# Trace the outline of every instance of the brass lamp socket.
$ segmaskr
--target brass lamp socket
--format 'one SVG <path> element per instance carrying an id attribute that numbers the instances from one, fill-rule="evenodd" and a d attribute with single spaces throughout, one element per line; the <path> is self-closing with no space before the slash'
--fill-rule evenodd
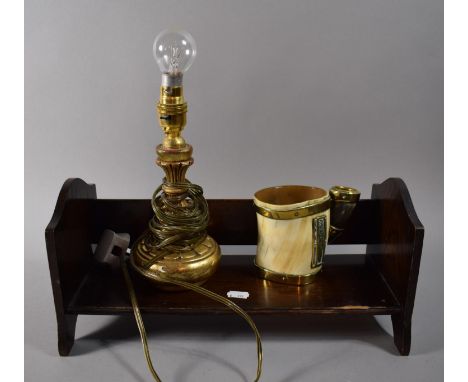
<path id="1" fill-rule="evenodd" d="M 185 147 L 186 143 L 181 133 L 186 124 L 187 103 L 186 103 L 183 95 L 182 76 L 175 76 L 164 74 L 163 77 L 163 82 L 160 91 L 160 99 L 157 105 L 157 110 L 159 117 L 159 122 L 165 135 L 162 145 L 165 148 L 179 149 Z"/>

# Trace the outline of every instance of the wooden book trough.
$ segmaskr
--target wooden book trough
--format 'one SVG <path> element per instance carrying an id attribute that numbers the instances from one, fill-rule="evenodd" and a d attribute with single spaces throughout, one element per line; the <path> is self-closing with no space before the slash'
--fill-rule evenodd
<path id="1" fill-rule="evenodd" d="M 330 255 L 325 257 L 324 267 L 313 283 L 299 288 L 258 279 L 253 265 L 254 255 L 227 255 L 222 257 L 220 267 L 204 286 L 210 290 L 224 296 L 231 290 L 249 291 L 250 298 L 235 301 L 251 315 L 391 315 L 395 344 L 402 355 L 409 355 L 411 340 L 411 322 L 422 249 L 424 229 L 417 216 L 406 186 L 401 179 L 392 178 L 373 186 L 371 199 L 359 201 L 345 231 L 333 244 L 366 244 L 366 253 L 359 255 Z M 97 199 L 96 187 L 77 178 L 67 180 L 62 187 L 52 218 L 46 229 L 46 242 L 58 327 L 58 346 L 60 355 L 65 356 L 69 354 L 74 342 L 75 327 L 78 315 L 115 315 L 133 312 L 121 270 L 95 261 L 92 248 L 106 228 L 120 233 L 127 232 L 134 241 L 146 228 L 153 213 L 149 200 L 131 200 Z M 256 216 L 253 201 L 249 199 L 208 200 L 210 215 L 209 234 L 221 245 L 255 245 L 257 241 Z M 157 289 L 134 273 L 133 279 L 141 310 L 145 314 L 192 314 L 233 313 L 228 308 L 193 292 L 165 292 Z"/>

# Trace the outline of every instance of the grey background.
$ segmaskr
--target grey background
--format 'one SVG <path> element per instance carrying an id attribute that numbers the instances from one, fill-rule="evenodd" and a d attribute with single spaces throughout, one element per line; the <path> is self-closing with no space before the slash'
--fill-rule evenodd
<path id="1" fill-rule="evenodd" d="M 394 175 L 405 179 L 426 233 L 413 321 L 413 343 L 410 357 L 397 356 L 392 341 L 389 319 L 283 320 L 277 325 L 269 320 L 257 319 L 264 338 L 264 381 L 442 381 L 443 369 L 443 0 L 202 1 L 25 1 L 25 183 L 26 187 L 25 208 L 25 378 L 37 381 L 150 381 L 132 318 L 80 317 L 77 326 L 77 342 L 70 358 L 59 358 L 56 349 L 56 328 L 44 240 L 44 229 L 51 216 L 59 189 L 66 177 L 79 177 L 96 184 L 99 198 L 149 198 L 162 179 L 162 171 L 154 165 L 154 147 L 162 138 L 154 112 L 161 77 L 151 52 L 154 35 L 168 26 L 189 29 L 198 43 L 198 57 L 184 80 L 189 104 L 188 124 L 184 136 L 195 147 L 195 164 L 189 171 L 189 179 L 203 186 L 207 197 L 250 197 L 256 189 L 271 185 L 297 183 L 328 187 L 337 183 L 353 185 L 369 198 L 371 185 Z M 165 381 L 248 381 L 254 375 L 255 353 L 253 336 L 238 319 L 225 317 L 163 318 L 147 319 L 156 365 Z"/>

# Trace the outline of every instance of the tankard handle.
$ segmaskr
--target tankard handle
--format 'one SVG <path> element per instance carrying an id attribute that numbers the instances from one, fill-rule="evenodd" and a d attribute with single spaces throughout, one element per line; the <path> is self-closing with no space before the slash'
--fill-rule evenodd
<path id="1" fill-rule="evenodd" d="M 360 198 L 360 191 L 351 187 L 338 185 L 330 188 L 329 193 L 331 201 L 330 214 L 330 218 L 329 243 L 333 242 L 344 230 L 346 224 L 352 214 L 354 209 Z"/>

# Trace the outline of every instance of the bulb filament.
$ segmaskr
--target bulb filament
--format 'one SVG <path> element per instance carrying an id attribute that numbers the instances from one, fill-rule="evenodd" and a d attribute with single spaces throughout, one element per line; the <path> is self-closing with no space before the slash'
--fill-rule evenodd
<path id="1" fill-rule="evenodd" d="M 169 61 L 171 69 L 171 73 L 177 73 L 178 71 L 180 56 L 181 51 L 179 46 L 170 45 L 170 49 L 171 55 Z"/>

